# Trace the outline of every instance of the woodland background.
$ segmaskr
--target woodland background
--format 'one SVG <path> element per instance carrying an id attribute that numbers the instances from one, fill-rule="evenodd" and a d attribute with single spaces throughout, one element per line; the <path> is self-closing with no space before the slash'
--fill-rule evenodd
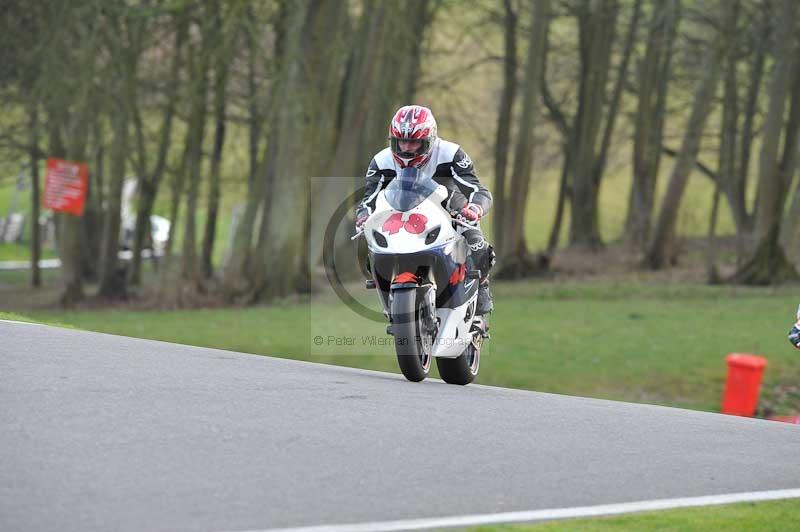
<path id="1" fill-rule="evenodd" d="M 443 137 L 463 145 L 494 195 L 494 208 L 484 224 L 499 256 L 494 276 L 511 280 L 544 275 L 558 266 L 560 257 L 577 254 L 589 262 L 613 249 L 624 255 L 629 271 L 668 270 L 680 265 L 691 242 L 702 242 L 702 275 L 709 283 L 772 285 L 796 279 L 800 258 L 800 181 L 797 176 L 800 123 L 800 4 L 793 0 L 207 0 L 75 0 L 68 2 L 7 0 L 0 18 L 0 197 L 6 204 L 21 166 L 31 182 L 24 208 L 31 221 L 40 219 L 42 168 L 47 156 L 89 162 L 92 174 L 85 216 L 56 215 L 59 299 L 52 303 L 70 306 L 85 300 L 111 302 L 146 293 L 163 306 L 187 306 L 201 296 L 223 302 L 265 302 L 312 290 L 320 273 L 313 245 L 326 229 L 310 212 L 343 191 L 328 189 L 313 176 L 355 176 L 334 186 L 357 187 L 372 155 L 386 145 L 387 122 L 398 106 L 414 102 L 433 108 Z M 122 183 L 131 176 L 139 181 L 132 261 L 119 259 Z M 154 212 L 169 218 L 172 230 L 157 272 L 146 274 L 140 251 L 149 246 L 149 218 Z M 29 281 L 34 288 L 43 282 L 37 261 L 43 254 L 39 223 L 30 223 L 20 257 L 32 259 Z M 230 227 L 234 209 L 240 222 Z"/>

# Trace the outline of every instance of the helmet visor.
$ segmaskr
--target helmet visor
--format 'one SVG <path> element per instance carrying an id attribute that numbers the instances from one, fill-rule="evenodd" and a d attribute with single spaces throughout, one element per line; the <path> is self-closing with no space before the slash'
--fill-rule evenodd
<path id="1" fill-rule="evenodd" d="M 409 159 L 427 154 L 430 150 L 431 145 L 431 141 L 430 137 L 419 139 L 412 139 L 390 136 L 389 139 L 392 152 L 398 156 L 405 159 Z"/>

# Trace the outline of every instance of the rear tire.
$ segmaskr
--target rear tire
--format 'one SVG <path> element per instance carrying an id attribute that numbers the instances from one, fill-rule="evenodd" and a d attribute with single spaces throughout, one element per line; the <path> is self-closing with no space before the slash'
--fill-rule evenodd
<path id="1" fill-rule="evenodd" d="M 440 376 L 446 383 L 460 385 L 465 385 L 473 382 L 478 372 L 480 359 L 480 353 L 471 342 L 470 344 L 461 355 L 455 358 L 436 358 L 436 361 Z"/>
<path id="2" fill-rule="evenodd" d="M 391 313 L 392 317 L 392 330 L 394 335 L 396 356 L 402 373 L 409 381 L 418 382 L 423 381 L 430 371 L 432 359 L 432 338 L 427 342 L 429 335 L 424 329 L 424 322 L 427 310 L 423 299 L 417 297 L 418 289 L 401 289 L 392 293 Z"/>

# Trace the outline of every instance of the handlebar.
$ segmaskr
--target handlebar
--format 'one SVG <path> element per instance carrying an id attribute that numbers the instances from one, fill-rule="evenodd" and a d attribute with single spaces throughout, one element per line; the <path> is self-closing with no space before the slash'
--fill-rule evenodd
<path id="1" fill-rule="evenodd" d="M 475 229 L 480 221 L 477 220 L 473 221 L 469 221 L 459 214 L 453 218 L 453 222 L 469 229 Z"/>

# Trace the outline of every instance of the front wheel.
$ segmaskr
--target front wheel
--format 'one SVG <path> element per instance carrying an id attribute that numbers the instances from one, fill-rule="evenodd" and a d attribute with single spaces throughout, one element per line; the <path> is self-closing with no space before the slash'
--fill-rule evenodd
<path id="1" fill-rule="evenodd" d="M 421 382 L 428 374 L 431 368 L 433 336 L 428 322 L 432 319 L 424 297 L 417 297 L 418 289 L 403 289 L 395 291 L 392 295 L 391 312 L 393 319 L 392 326 L 398 363 L 403 374 L 410 382 Z"/>

